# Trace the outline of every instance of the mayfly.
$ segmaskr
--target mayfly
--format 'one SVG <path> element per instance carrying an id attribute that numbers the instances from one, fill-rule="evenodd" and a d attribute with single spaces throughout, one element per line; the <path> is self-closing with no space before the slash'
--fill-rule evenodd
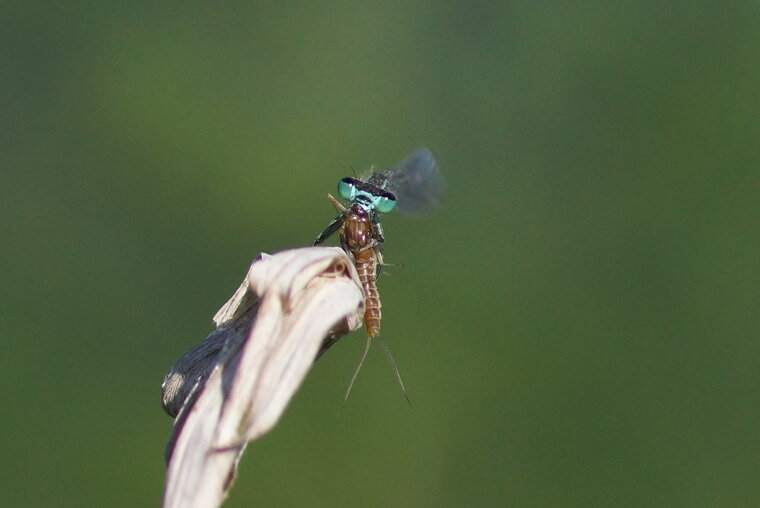
<path id="1" fill-rule="evenodd" d="M 338 230 L 341 246 L 353 260 L 362 285 L 365 301 L 364 325 L 368 336 L 362 356 L 345 394 L 347 398 L 369 350 L 372 339 L 377 339 L 388 359 L 405 396 L 406 390 L 394 360 L 380 337 L 381 305 L 376 280 L 383 266 L 383 249 L 384 237 L 379 215 L 391 212 L 396 208 L 409 215 L 421 215 L 436 209 L 443 192 L 444 184 L 436 159 L 430 150 L 423 148 L 415 151 L 394 167 L 379 173 L 372 172 L 364 179 L 346 177 L 339 181 L 337 190 L 340 197 L 348 201 L 346 207 L 329 193 L 328 198 L 340 213 L 315 240 L 314 245 L 319 244 Z"/>

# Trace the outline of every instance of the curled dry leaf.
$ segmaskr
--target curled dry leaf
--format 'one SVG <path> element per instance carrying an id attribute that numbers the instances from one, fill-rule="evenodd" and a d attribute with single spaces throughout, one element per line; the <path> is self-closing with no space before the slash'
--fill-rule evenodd
<path id="1" fill-rule="evenodd" d="M 220 505 L 233 481 L 238 461 L 247 443 L 269 431 L 277 422 L 316 358 L 342 335 L 360 326 L 363 312 L 363 294 L 355 268 L 342 249 L 335 247 L 313 247 L 286 251 L 271 256 L 263 254 L 253 262 L 246 278 L 233 296 L 214 317 L 217 328 L 207 339 L 184 355 L 168 373 L 162 386 L 162 402 L 166 411 L 176 418 L 166 454 L 168 467 L 164 499 L 164 507 L 212 507 Z"/>

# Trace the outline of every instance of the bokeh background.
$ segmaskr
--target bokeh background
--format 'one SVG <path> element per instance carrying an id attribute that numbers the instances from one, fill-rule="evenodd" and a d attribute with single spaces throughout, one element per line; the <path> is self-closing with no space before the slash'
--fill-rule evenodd
<path id="1" fill-rule="evenodd" d="M 159 384 L 170 365 L 211 330 L 211 316 L 231 296 L 256 254 L 307 245 L 335 214 L 325 197 L 340 178 L 375 164 L 387 168 L 419 145 L 436 151 L 449 186 L 446 201 L 436 215 L 416 221 L 393 213 L 385 218 L 387 271 L 380 283 L 384 314 L 383 332 L 407 384 L 413 407 L 408 407 L 379 348 L 373 350 L 345 407 L 341 400 L 364 343 L 363 330 L 347 337 L 317 363 L 276 429 L 248 449 L 227 506 L 760 506 L 760 40 L 758 2 L 546 1 L 468 2 L 426 0 L 375 2 L 3 2 L 0 8 L 0 265 L 2 354 L 0 358 L 0 490 L 5 506 L 157 506 L 164 481 L 163 448 L 172 423 L 159 406 Z"/>

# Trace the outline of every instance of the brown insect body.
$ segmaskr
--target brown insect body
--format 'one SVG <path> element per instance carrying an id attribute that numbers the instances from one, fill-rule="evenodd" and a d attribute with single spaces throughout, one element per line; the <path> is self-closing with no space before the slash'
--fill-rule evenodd
<path id="1" fill-rule="evenodd" d="M 345 252 L 352 257 L 363 290 L 365 307 L 364 322 L 368 335 L 363 354 L 346 393 L 347 398 L 370 347 L 373 338 L 379 343 L 388 359 L 405 396 L 406 392 L 395 362 L 380 336 L 381 305 L 376 283 L 376 279 L 383 265 L 382 249 L 384 240 L 379 216 L 389 213 L 398 206 L 400 210 L 410 215 L 420 215 L 430 212 L 438 205 L 444 189 L 444 182 L 439 172 L 436 159 L 430 150 L 421 147 L 395 166 L 381 173 L 372 173 L 363 179 L 344 177 L 338 183 L 338 195 L 349 203 L 347 207 L 330 195 L 326 195 L 339 213 L 316 238 L 313 245 L 319 245 L 333 234 L 339 231 L 341 244 Z"/>
<path id="2" fill-rule="evenodd" d="M 376 276 L 379 268 L 382 264 L 382 237 L 371 217 L 371 213 L 360 204 L 355 203 L 350 206 L 346 212 L 340 232 L 340 239 L 344 250 L 352 255 L 364 293 L 365 305 L 364 323 L 369 337 L 374 338 L 379 335 L 381 319 L 381 304 L 376 284 Z"/>

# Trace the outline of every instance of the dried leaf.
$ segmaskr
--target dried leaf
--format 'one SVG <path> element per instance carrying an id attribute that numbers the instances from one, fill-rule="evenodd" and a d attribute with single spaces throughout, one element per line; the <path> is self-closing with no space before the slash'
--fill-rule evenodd
<path id="1" fill-rule="evenodd" d="M 237 464 L 246 444 L 270 430 L 277 422 L 316 358 L 340 336 L 360 326 L 363 312 L 363 293 L 355 268 L 342 249 L 333 247 L 313 247 L 282 252 L 272 256 L 263 254 L 252 264 L 246 279 L 233 296 L 214 317 L 217 328 L 208 338 L 183 356 L 167 375 L 163 385 L 163 404 L 168 413 L 177 417 L 167 450 L 168 469 L 164 500 L 164 507 L 214 507 L 220 505 L 234 479 Z"/>

